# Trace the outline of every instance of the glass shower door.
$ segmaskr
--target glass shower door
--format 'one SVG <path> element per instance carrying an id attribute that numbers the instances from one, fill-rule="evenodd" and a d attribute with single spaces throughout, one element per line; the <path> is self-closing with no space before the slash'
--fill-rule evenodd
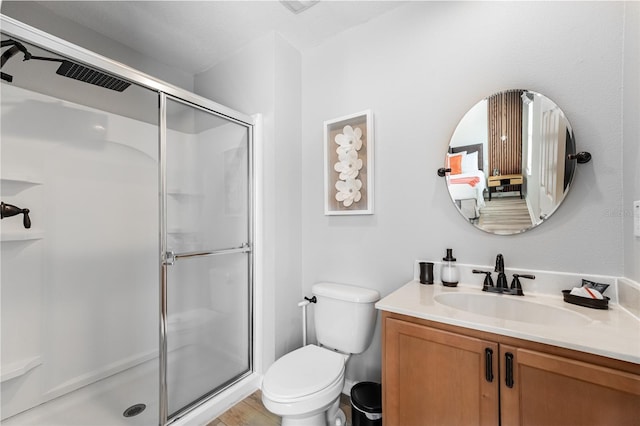
<path id="1" fill-rule="evenodd" d="M 166 312 L 165 319 L 167 414 L 171 419 L 191 405 L 219 391 L 251 371 L 251 281 L 250 127 L 166 96 L 166 125 L 164 133 L 165 182 L 163 196 L 165 207 L 165 259 L 162 265 Z"/>

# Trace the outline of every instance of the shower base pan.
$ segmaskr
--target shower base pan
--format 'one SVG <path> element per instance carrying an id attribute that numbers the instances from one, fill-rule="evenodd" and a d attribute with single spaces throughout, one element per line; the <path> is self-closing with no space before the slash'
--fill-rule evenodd
<path id="1" fill-rule="evenodd" d="M 158 369 L 158 359 L 156 358 L 74 391 L 2 421 L 2 426 L 121 426 L 144 426 L 157 425 L 159 416 L 158 395 L 159 374 Z M 210 352 L 206 355 L 191 345 L 171 351 L 170 364 L 177 361 L 184 365 L 193 365 L 197 363 L 196 359 L 204 356 L 211 360 L 215 359 Z M 206 374 L 199 373 L 199 378 L 209 384 L 216 383 L 216 375 L 237 368 L 231 360 L 222 361 L 218 358 L 217 362 L 212 362 L 211 371 Z M 173 385 L 182 386 L 187 382 L 195 383 L 194 377 L 180 377 L 169 381 L 169 389 Z M 233 403 L 225 402 L 222 408 L 210 407 L 205 416 L 210 415 L 213 419 Z M 252 389 L 242 393 L 250 393 L 256 389 Z M 200 406 L 197 411 L 204 412 Z M 222 400 L 218 395 L 214 399 Z M 181 404 L 188 401 L 177 401 Z M 207 386 L 204 382 L 200 386 Z"/>

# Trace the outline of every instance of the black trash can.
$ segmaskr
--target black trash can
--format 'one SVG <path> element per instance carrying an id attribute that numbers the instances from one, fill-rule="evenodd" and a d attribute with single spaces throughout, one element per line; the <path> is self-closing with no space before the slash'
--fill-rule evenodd
<path id="1" fill-rule="evenodd" d="M 353 386 L 351 390 L 351 399 L 352 421 L 353 426 L 382 426 L 382 393 L 381 384 L 373 382 L 360 382 Z"/>

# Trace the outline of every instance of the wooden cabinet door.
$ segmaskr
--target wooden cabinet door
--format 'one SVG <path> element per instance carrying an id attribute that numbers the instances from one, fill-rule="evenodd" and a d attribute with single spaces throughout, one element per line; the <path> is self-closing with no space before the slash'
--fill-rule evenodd
<path id="1" fill-rule="evenodd" d="M 640 425 L 640 376 L 558 356 L 508 346 L 500 345 L 501 383 L 501 425 L 546 425 L 572 425 L 607 426 Z"/>
<path id="2" fill-rule="evenodd" d="M 435 329 L 425 326 L 383 316 L 383 419 L 385 426 L 456 425 L 486 425 L 497 426 L 499 421 L 498 347 L 496 343 Z"/>

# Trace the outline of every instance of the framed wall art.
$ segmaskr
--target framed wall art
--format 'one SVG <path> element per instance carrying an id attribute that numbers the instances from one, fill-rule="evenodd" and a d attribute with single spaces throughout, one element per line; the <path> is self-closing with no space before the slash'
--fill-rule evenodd
<path id="1" fill-rule="evenodd" d="M 373 131 L 373 117 L 370 109 L 362 112 L 349 115 L 324 122 L 324 137 L 325 215 L 356 215 L 373 214 L 373 196 L 374 192 L 373 181 L 374 138 Z"/>

